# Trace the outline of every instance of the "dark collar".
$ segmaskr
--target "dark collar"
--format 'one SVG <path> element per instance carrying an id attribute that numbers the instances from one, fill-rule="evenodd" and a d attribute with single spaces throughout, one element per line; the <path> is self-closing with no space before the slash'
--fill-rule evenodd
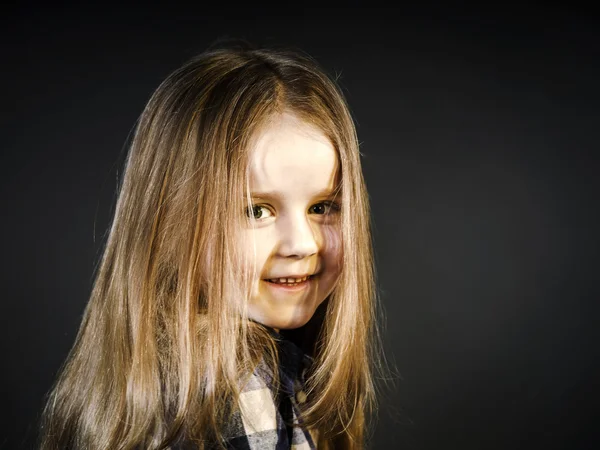
<path id="1" fill-rule="evenodd" d="M 306 373 L 312 364 L 313 360 L 310 356 L 306 355 L 299 346 L 272 328 L 262 325 L 275 340 L 277 344 L 278 355 L 279 359 L 279 367 L 281 384 L 281 388 L 287 393 L 293 395 L 297 384 L 303 385 L 306 377 Z"/>

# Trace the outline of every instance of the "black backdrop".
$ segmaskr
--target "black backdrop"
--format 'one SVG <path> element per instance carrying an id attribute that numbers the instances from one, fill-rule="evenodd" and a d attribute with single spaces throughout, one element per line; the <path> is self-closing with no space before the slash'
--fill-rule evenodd
<path id="1" fill-rule="evenodd" d="M 185 9 L 171 5 L 162 9 L 22 5 L 4 7 L 2 34 L 2 275 L 1 330 L 3 414 L 0 448 L 33 448 L 41 402 L 75 337 L 114 206 L 116 181 L 121 172 L 125 141 L 151 92 L 170 71 L 220 37 L 243 37 L 255 43 L 297 46 L 316 57 L 329 72 L 337 74 L 356 118 L 372 205 L 381 299 L 388 319 L 383 338 L 396 381 L 385 391 L 371 445 L 375 449 L 556 448 L 590 448 L 597 444 L 598 390 L 592 388 L 599 376 L 598 323 L 598 143 L 600 91 L 599 20 L 588 8 L 521 6 L 517 9 L 462 10 L 432 7 L 378 10 L 350 6 L 326 9 L 300 8 L 300 4 L 240 9 L 228 4 L 219 10 Z"/>

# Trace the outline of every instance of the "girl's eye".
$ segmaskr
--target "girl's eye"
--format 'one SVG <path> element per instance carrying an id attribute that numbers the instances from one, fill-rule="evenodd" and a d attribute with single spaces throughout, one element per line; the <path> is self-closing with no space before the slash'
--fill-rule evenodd
<path id="1" fill-rule="evenodd" d="M 316 204 L 310 207 L 309 211 L 313 214 L 322 215 L 327 215 L 332 214 L 340 210 L 340 206 L 338 203 L 331 201 L 324 201 Z M 267 207 L 260 205 L 253 205 L 251 209 L 246 207 L 245 212 L 247 217 L 256 220 L 260 220 L 268 218 L 272 216 L 271 211 Z"/>
<path id="2" fill-rule="evenodd" d="M 316 204 L 311 207 L 311 211 L 315 214 L 332 214 L 340 210 L 340 206 L 338 203 L 331 201 L 321 202 Z"/>
<path id="3" fill-rule="evenodd" d="M 259 205 L 254 205 L 253 204 L 252 209 L 251 213 L 249 208 L 246 208 L 246 215 L 248 218 L 252 218 L 256 220 L 261 219 L 265 219 L 263 218 L 269 217 L 270 212 L 266 207 Z"/>

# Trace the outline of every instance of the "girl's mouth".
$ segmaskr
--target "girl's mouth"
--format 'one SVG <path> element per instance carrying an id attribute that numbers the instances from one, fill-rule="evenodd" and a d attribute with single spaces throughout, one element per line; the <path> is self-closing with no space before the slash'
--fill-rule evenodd
<path id="1" fill-rule="evenodd" d="M 269 286 L 279 290 L 294 291 L 302 290 L 307 287 L 316 276 L 317 275 L 312 275 L 299 279 L 286 278 L 274 279 L 263 279 Z"/>

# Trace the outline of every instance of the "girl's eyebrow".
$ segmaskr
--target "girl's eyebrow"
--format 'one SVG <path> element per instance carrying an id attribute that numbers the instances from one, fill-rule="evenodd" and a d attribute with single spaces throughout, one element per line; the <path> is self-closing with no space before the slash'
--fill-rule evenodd
<path id="1" fill-rule="evenodd" d="M 275 192 L 258 192 L 252 191 L 250 194 L 251 197 L 270 199 L 272 198 L 275 199 L 280 197 L 279 193 Z M 313 197 L 329 197 L 334 195 L 336 189 L 324 189 L 315 193 Z"/>

